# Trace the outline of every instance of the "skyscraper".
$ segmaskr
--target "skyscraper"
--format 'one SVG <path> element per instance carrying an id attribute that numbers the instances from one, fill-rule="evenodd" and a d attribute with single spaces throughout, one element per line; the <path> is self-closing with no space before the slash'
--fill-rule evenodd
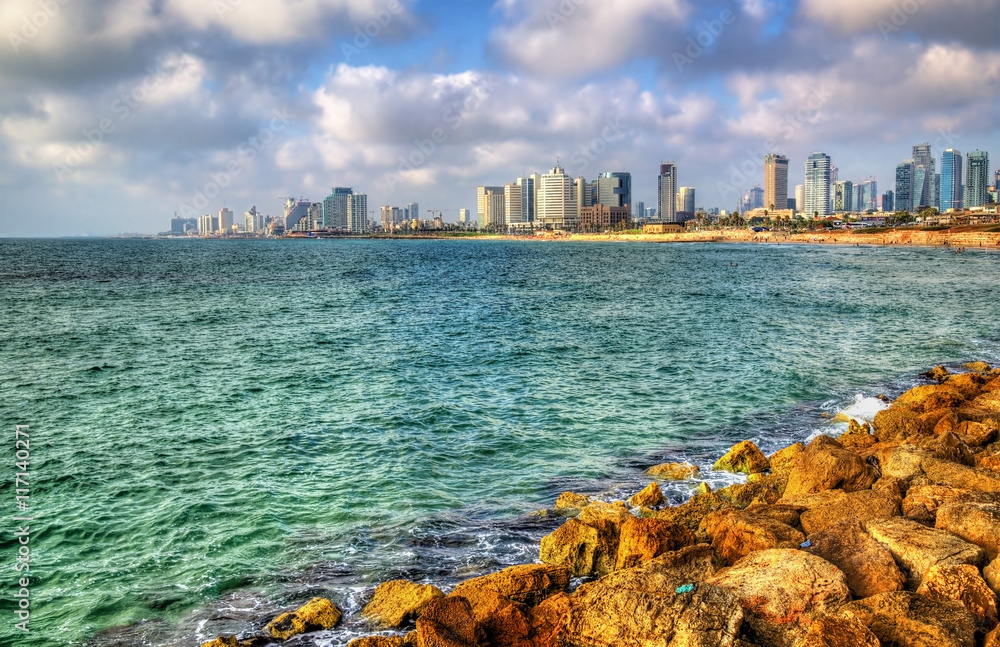
<path id="1" fill-rule="evenodd" d="M 306 226 L 309 230 L 315 230 L 323 227 L 324 212 L 323 211 L 323 203 L 311 203 L 307 215 L 308 223 Z"/>
<path id="2" fill-rule="evenodd" d="M 604 172 L 597 178 L 597 204 L 609 206 L 631 206 L 631 174 L 627 172 Z"/>
<path id="3" fill-rule="evenodd" d="M 536 222 L 543 227 L 559 229 L 572 225 L 577 219 L 577 206 L 574 199 L 573 180 L 566 174 L 561 166 L 557 165 L 547 173 L 542 175 L 537 197 L 536 212 Z"/>
<path id="4" fill-rule="evenodd" d="M 854 211 L 863 212 L 870 210 L 874 211 L 878 209 L 878 194 L 877 181 L 873 178 L 863 180 L 855 185 L 855 198 L 853 206 Z"/>
<path id="5" fill-rule="evenodd" d="M 368 231 L 367 195 L 350 193 L 347 197 L 347 230 L 351 233 L 364 233 Z"/>
<path id="6" fill-rule="evenodd" d="M 504 209 L 504 189 L 501 187 L 493 187 L 500 190 L 489 189 L 485 192 L 483 203 L 483 211 L 482 228 L 497 230 L 506 226 L 506 215 Z"/>
<path id="7" fill-rule="evenodd" d="M 802 210 L 810 217 L 814 215 L 825 216 L 830 214 L 831 177 L 830 179 L 831 160 L 829 156 L 821 152 L 815 152 L 810 155 L 805 164 L 804 206 Z"/>
<path id="8" fill-rule="evenodd" d="M 680 187 L 677 199 L 677 207 L 678 211 L 685 212 L 685 214 L 689 214 L 689 217 L 693 217 L 696 207 L 696 192 L 694 187 Z"/>
<path id="9" fill-rule="evenodd" d="M 291 231 L 295 230 L 300 231 L 308 227 L 308 221 L 309 209 L 312 203 L 308 200 L 301 199 L 287 198 L 284 211 L 284 223 L 286 231 Z"/>
<path id="10" fill-rule="evenodd" d="M 323 202 L 323 227 L 330 229 L 345 231 L 348 230 L 347 203 L 348 198 L 353 192 L 352 188 L 339 187 L 331 188 L 331 194 L 326 197 Z"/>
<path id="11" fill-rule="evenodd" d="M 231 233 L 231 230 L 233 222 L 233 213 L 230 209 L 223 207 L 225 208 L 220 209 L 218 217 L 218 224 L 220 233 Z"/>
<path id="12" fill-rule="evenodd" d="M 914 210 L 913 195 L 914 197 L 914 164 L 913 160 L 906 160 L 896 166 L 895 200 L 894 198 L 895 210 L 909 212 Z"/>
<path id="13" fill-rule="evenodd" d="M 963 205 L 963 198 L 962 193 L 963 179 L 962 167 L 963 161 L 961 152 L 950 147 L 942 153 L 941 164 L 941 178 L 940 211 L 944 212 L 950 209 L 960 209 Z"/>
<path id="14" fill-rule="evenodd" d="M 646 207 L 644 202 L 639 201 L 635 203 L 634 212 L 634 219 L 645 219 L 646 215 Z"/>
<path id="15" fill-rule="evenodd" d="M 419 203 L 414 202 L 407 205 L 406 209 L 407 217 L 412 220 L 413 219 L 420 219 L 420 212 Z"/>
<path id="16" fill-rule="evenodd" d="M 795 202 L 796 210 L 800 212 L 804 211 L 805 203 L 805 192 L 804 185 L 800 184 L 795 186 Z"/>
<path id="17" fill-rule="evenodd" d="M 928 142 L 913 146 L 913 185 L 911 201 L 912 205 L 912 210 L 917 211 L 924 208 L 936 206 L 937 202 L 935 191 L 935 177 L 936 171 L 935 162 L 931 155 L 931 146 Z"/>
<path id="18" fill-rule="evenodd" d="M 983 206 L 987 203 L 987 196 L 989 176 L 989 163 L 988 152 L 976 150 L 966 155 L 965 182 L 964 203 L 967 208 Z"/>
<path id="19" fill-rule="evenodd" d="M 510 183 L 504 186 L 504 205 L 505 221 L 507 225 L 522 223 L 524 215 L 522 201 L 522 188 L 515 183 Z"/>
<path id="20" fill-rule="evenodd" d="M 479 186 L 477 189 L 477 218 L 480 227 L 486 227 L 485 216 L 485 193 L 490 192 L 503 196 L 503 186 Z"/>
<path id="21" fill-rule="evenodd" d="M 855 210 L 853 203 L 854 193 L 853 186 L 853 182 L 846 180 L 844 181 L 838 181 L 834 186 L 834 213 L 840 213 L 851 212 Z"/>
<path id="22" fill-rule="evenodd" d="M 764 185 L 764 207 L 770 209 L 786 209 L 788 196 L 788 158 L 782 155 L 770 154 L 765 156 L 764 163 L 765 178 Z"/>
<path id="23" fill-rule="evenodd" d="M 519 221 L 526 223 L 535 221 L 537 198 L 537 190 L 540 184 L 540 174 L 532 174 L 517 179 L 517 183 L 521 191 L 521 205 L 522 213 Z"/>
<path id="24" fill-rule="evenodd" d="M 661 163 L 658 179 L 658 220 L 665 222 L 677 222 L 676 211 L 677 173 L 677 168 L 675 164 L 671 163 Z"/>

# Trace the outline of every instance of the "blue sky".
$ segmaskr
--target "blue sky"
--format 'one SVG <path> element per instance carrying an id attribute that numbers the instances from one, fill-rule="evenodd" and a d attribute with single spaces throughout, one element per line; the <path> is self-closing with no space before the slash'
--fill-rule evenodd
<path id="1" fill-rule="evenodd" d="M 333 186 L 348 186 L 369 195 L 369 208 L 418 202 L 455 220 L 458 208 L 474 208 L 476 185 L 509 183 L 524 172 L 546 172 L 559 158 L 569 174 L 591 179 L 603 171 L 631 171 L 634 199 L 653 204 L 659 162 L 676 162 L 680 185 L 696 187 L 698 206 L 732 209 L 739 193 L 764 180 L 760 153 L 774 151 L 790 157 L 791 185 L 801 183 L 804 160 L 813 150 L 829 153 L 843 180 L 876 177 L 881 192 L 893 188 L 893 170 L 917 142 L 931 142 L 935 158 L 946 148 L 989 150 L 993 169 L 1000 160 L 1000 4 L 993 0 L 795 0 L 540 0 L 454 1 L 408 0 L 72 0 L 3 0 L 0 11 L 0 173 L 0 236 L 69 235 L 163 231 L 174 213 L 212 213 L 225 206 L 239 214 L 255 205 L 266 214 L 280 214 L 283 195 L 321 200 Z"/>

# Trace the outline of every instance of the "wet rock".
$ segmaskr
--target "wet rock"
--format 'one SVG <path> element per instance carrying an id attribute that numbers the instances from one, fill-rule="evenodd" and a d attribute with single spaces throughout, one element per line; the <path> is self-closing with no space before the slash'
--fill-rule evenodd
<path id="1" fill-rule="evenodd" d="M 700 470 L 697 466 L 684 462 L 666 463 L 653 466 L 647 469 L 646 473 L 652 476 L 666 480 L 683 480 L 696 478 L 700 475 Z"/>
<path id="2" fill-rule="evenodd" d="M 805 537 L 801 532 L 782 522 L 766 516 L 740 511 L 725 511 L 709 514 L 704 521 L 705 531 L 712 540 L 712 546 L 721 557 L 729 564 L 733 564 L 752 552 L 778 548 L 797 548 L 805 541 Z"/>
<path id="3" fill-rule="evenodd" d="M 878 440 L 871 432 L 871 426 L 867 421 L 862 425 L 852 418 L 848 422 L 848 430 L 837 438 L 838 442 L 846 449 L 858 453 L 876 444 Z"/>
<path id="4" fill-rule="evenodd" d="M 492 591 L 510 600 L 526 606 L 534 606 L 556 593 L 568 591 L 570 574 L 566 567 L 540 564 L 529 564 L 509 567 L 498 572 L 468 580 L 457 585 L 450 595 L 458 595 L 471 600 L 475 591 L 486 590 Z"/>
<path id="5" fill-rule="evenodd" d="M 915 522 L 903 518 L 889 519 L 891 520 L 867 522 L 864 527 L 870 536 L 888 549 L 902 569 L 913 587 L 917 586 L 932 566 L 939 564 L 953 564 L 966 563 L 978 566 L 985 559 L 985 553 L 981 548 L 941 530 L 929 528 Z"/>
<path id="6" fill-rule="evenodd" d="M 805 450 L 805 445 L 799 441 L 794 444 L 777 451 L 768 458 L 770 468 L 773 473 L 784 472 L 791 469 L 797 456 Z"/>
<path id="7" fill-rule="evenodd" d="M 632 568 L 668 552 L 675 551 L 695 543 L 694 533 L 683 526 L 660 518 L 638 519 L 633 518 L 625 521 L 621 527 L 615 569 Z"/>
<path id="8" fill-rule="evenodd" d="M 793 647 L 881 647 L 880 640 L 858 618 L 852 615 L 843 616 L 825 616 L 813 621 L 806 632 L 794 643 Z"/>
<path id="9" fill-rule="evenodd" d="M 567 491 L 560 494 L 554 505 L 556 510 L 565 511 L 577 511 L 587 505 L 592 501 L 591 497 Z"/>
<path id="10" fill-rule="evenodd" d="M 387 627 L 399 627 L 418 616 L 421 610 L 433 599 L 445 596 L 438 588 L 431 585 L 422 585 L 404 580 L 394 580 L 379 585 L 376 589 L 371 600 L 363 609 L 362 614 L 380 625 Z"/>
<path id="11" fill-rule="evenodd" d="M 979 570 L 974 566 L 966 564 L 947 564 L 933 566 L 925 576 L 916 592 L 931 599 L 944 600 L 952 600 L 960 602 L 976 621 L 977 630 L 984 634 L 997 625 L 997 602 L 996 595 L 989 587 L 980 575 Z"/>
<path id="12" fill-rule="evenodd" d="M 753 442 L 743 441 L 734 446 L 714 464 L 713 469 L 728 472 L 752 474 L 763 472 L 769 469 L 769 463 L 767 458 Z"/>
<path id="13" fill-rule="evenodd" d="M 933 525 L 938 509 L 944 502 L 969 493 L 969 490 L 937 485 L 927 485 L 910 488 L 902 502 L 902 514 L 912 520 Z"/>
<path id="14" fill-rule="evenodd" d="M 875 467 L 867 463 L 856 454 L 845 449 L 834 439 L 824 436 L 819 436 L 811 442 L 804 452 L 797 459 L 790 473 L 784 496 L 816 492 L 838 488 L 848 492 L 867 489 L 871 487 L 878 475 Z"/>
<path id="15" fill-rule="evenodd" d="M 956 501 L 944 504 L 937 511 L 935 526 L 984 549 L 989 559 L 995 559 L 1000 553 L 1000 503 L 960 502 Z"/>
<path id="16" fill-rule="evenodd" d="M 889 551 L 866 533 L 861 523 L 853 519 L 828 526 L 825 530 L 809 536 L 811 545 L 805 550 L 824 559 L 839 568 L 845 575 L 849 589 L 856 598 L 864 598 L 887 592 L 903 590 L 905 579 Z"/>
<path id="17" fill-rule="evenodd" d="M 919 414 L 909 409 L 902 407 L 892 407 L 877 412 L 873 422 L 873 433 L 879 441 L 885 442 L 910 437 L 920 433 Z"/>
<path id="18" fill-rule="evenodd" d="M 843 614 L 853 614 L 874 633 L 883 645 L 902 647 L 974 647 L 973 618 L 959 602 L 934 600 L 906 591 L 885 593 L 847 604 L 842 609 Z"/>
<path id="19" fill-rule="evenodd" d="M 643 506 L 652 507 L 656 507 L 662 505 L 666 500 L 658 484 L 654 482 L 648 485 L 642 490 L 631 497 L 628 502 L 630 506 L 635 507 Z"/>
<path id="20" fill-rule="evenodd" d="M 845 492 L 841 490 L 833 490 L 807 495 L 784 497 L 781 502 L 807 508 L 800 516 L 800 522 L 804 531 L 808 535 L 818 532 L 831 525 L 853 518 L 862 521 L 888 519 L 900 515 L 901 498 L 891 490 L 884 489 L 879 491 L 865 490 L 854 492 Z"/>
<path id="21" fill-rule="evenodd" d="M 481 647 L 486 644 L 485 634 L 473 616 L 471 605 L 466 599 L 456 596 L 433 599 L 425 608 L 416 622 L 417 640 L 419 647 Z"/>
<path id="22" fill-rule="evenodd" d="M 316 597 L 312 599 L 294 612 L 283 613 L 272 620 L 265 628 L 273 637 L 284 640 L 299 634 L 331 628 L 339 623 L 342 615 L 340 610 L 328 599 Z"/>
<path id="23" fill-rule="evenodd" d="M 939 383 L 943 382 L 950 376 L 950 372 L 943 366 L 938 366 L 920 375 Z"/>
<path id="24" fill-rule="evenodd" d="M 713 560 L 705 545 L 666 555 L 642 566 L 617 572 L 580 587 L 572 597 L 571 609 L 566 618 L 566 643 L 573 645 L 611 645 L 622 646 L 671 645 L 697 647 L 707 647 L 735 645 L 743 619 L 743 612 L 733 595 L 717 587 L 698 583 L 691 592 L 676 593 L 677 588 L 703 580 L 712 569 Z"/>
<path id="25" fill-rule="evenodd" d="M 850 595 L 844 574 L 834 566 L 821 558 L 799 550 L 785 549 L 774 549 L 752 553 L 706 580 L 706 584 L 714 585 L 732 592 L 749 615 L 747 621 L 755 633 L 778 645 L 790 645 L 814 617 L 849 600 Z"/>
<path id="26" fill-rule="evenodd" d="M 991 372 L 991 368 L 989 364 L 985 362 L 981 361 L 977 361 L 964 364 L 963 367 L 969 370 L 974 372 L 983 374 L 987 374 Z"/>
<path id="27" fill-rule="evenodd" d="M 275 644 L 274 638 L 268 635 L 258 634 L 247 636 L 243 636 L 231 635 L 221 636 L 211 641 L 202 643 L 200 647 L 264 647 Z"/>
<path id="28" fill-rule="evenodd" d="M 599 535 L 597 530 L 575 519 L 569 519 L 558 528 L 541 540 L 540 551 L 540 560 L 547 564 L 566 567 L 573 576 L 585 576 L 593 572 L 595 568 L 595 559 L 599 541 Z"/>

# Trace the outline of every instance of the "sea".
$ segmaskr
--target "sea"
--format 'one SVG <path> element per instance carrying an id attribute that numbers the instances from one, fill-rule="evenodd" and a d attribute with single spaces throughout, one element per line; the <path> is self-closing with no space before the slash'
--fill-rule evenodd
<path id="1" fill-rule="evenodd" d="M 672 503 L 684 502 L 703 479 L 716 488 L 741 479 L 710 468 L 733 443 L 750 438 L 766 452 L 845 428 L 840 412 L 864 420 L 884 406 L 875 395 L 894 396 L 923 380 L 918 374 L 940 364 L 956 369 L 972 359 L 1000 363 L 1000 251 L 910 247 L 477 240 L 1 240 L 0 245 L 0 459 L 4 478 L 0 498 L 0 644 L 13 646 L 180 647 L 259 627 L 274 615 L 321 594 L 348 612 L 345 625 L 296 643 L 332 647 L 369 632 L 357 614 L 376 584 L 399 577 L 449 588 L 462 579 L 538 559 L 538 541 L 563 521 L 547 511 L 561 491 L 571 490 L 609 500 L 626 497 L 649 482 L 642 470 L 666 461 L 689 461 L 702 467 L 702 479 L 662 484 Z M 28 633 L 15 627 L 28 599 Z M 16 424 L 31 443 L 17 446 Z"/>

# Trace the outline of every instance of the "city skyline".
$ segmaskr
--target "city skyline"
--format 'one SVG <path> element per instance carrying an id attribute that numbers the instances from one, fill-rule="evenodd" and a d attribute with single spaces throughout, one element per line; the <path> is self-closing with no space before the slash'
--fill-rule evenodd
<path id="1" fill-rule="evenodd" d="M 124 231 L 157 232 L 174 213 L 215 214 L 224 206 L 241 215 L 253 205 L 265 214 L 280 215 L 284 196 L 306 196 L 321 202 L 332 187 L 351 187 L 367 196 L 368 210 L 414 202 L 454 222 L 460 208 L 474 211 L 475 187 L 545 173 L 559 157 L 567 175 L 594 181 L 602 171 L 630 171 L 632 201 L 658 204 L 658 166 L 666 160 L 676 164 L 675 188 L 695 187 L 698 205 L 731 210 L 754 185 L 765 186 L 764 157 L 776 153 L 789 159 L 787 190 L 805 182 L 804 162 L 814 150 L 829 155 L 843 182 L 875 178 L 883 192 L 894 189 L 897 165 L 921 142 L 930 143 L 935 166 L 944 150 L 995 152 L 985 178 L 993 178 L 1000 141 L 1000 48 L 994 37 L 1000 6 L 981 0 L 945 7 L 917 2 L 909 12 L 891 2 L 850 0 L 835 6 L 815 0 L 782 3 L 670 0 L 527 2 L 412 2 L 389 0 L 315 0 L 248 10 L 246 3 L 166 3 L 159 11 L 114 0 L 56 4 L 32 25 L 42 5 L 26 0 L 10 0 L 0 10 L 0 23 L 8 37 L 0 58 L 0 235 L 112 235 Z M 933 192 L 926 165 L 913 167 L 923 197 Z"/>

